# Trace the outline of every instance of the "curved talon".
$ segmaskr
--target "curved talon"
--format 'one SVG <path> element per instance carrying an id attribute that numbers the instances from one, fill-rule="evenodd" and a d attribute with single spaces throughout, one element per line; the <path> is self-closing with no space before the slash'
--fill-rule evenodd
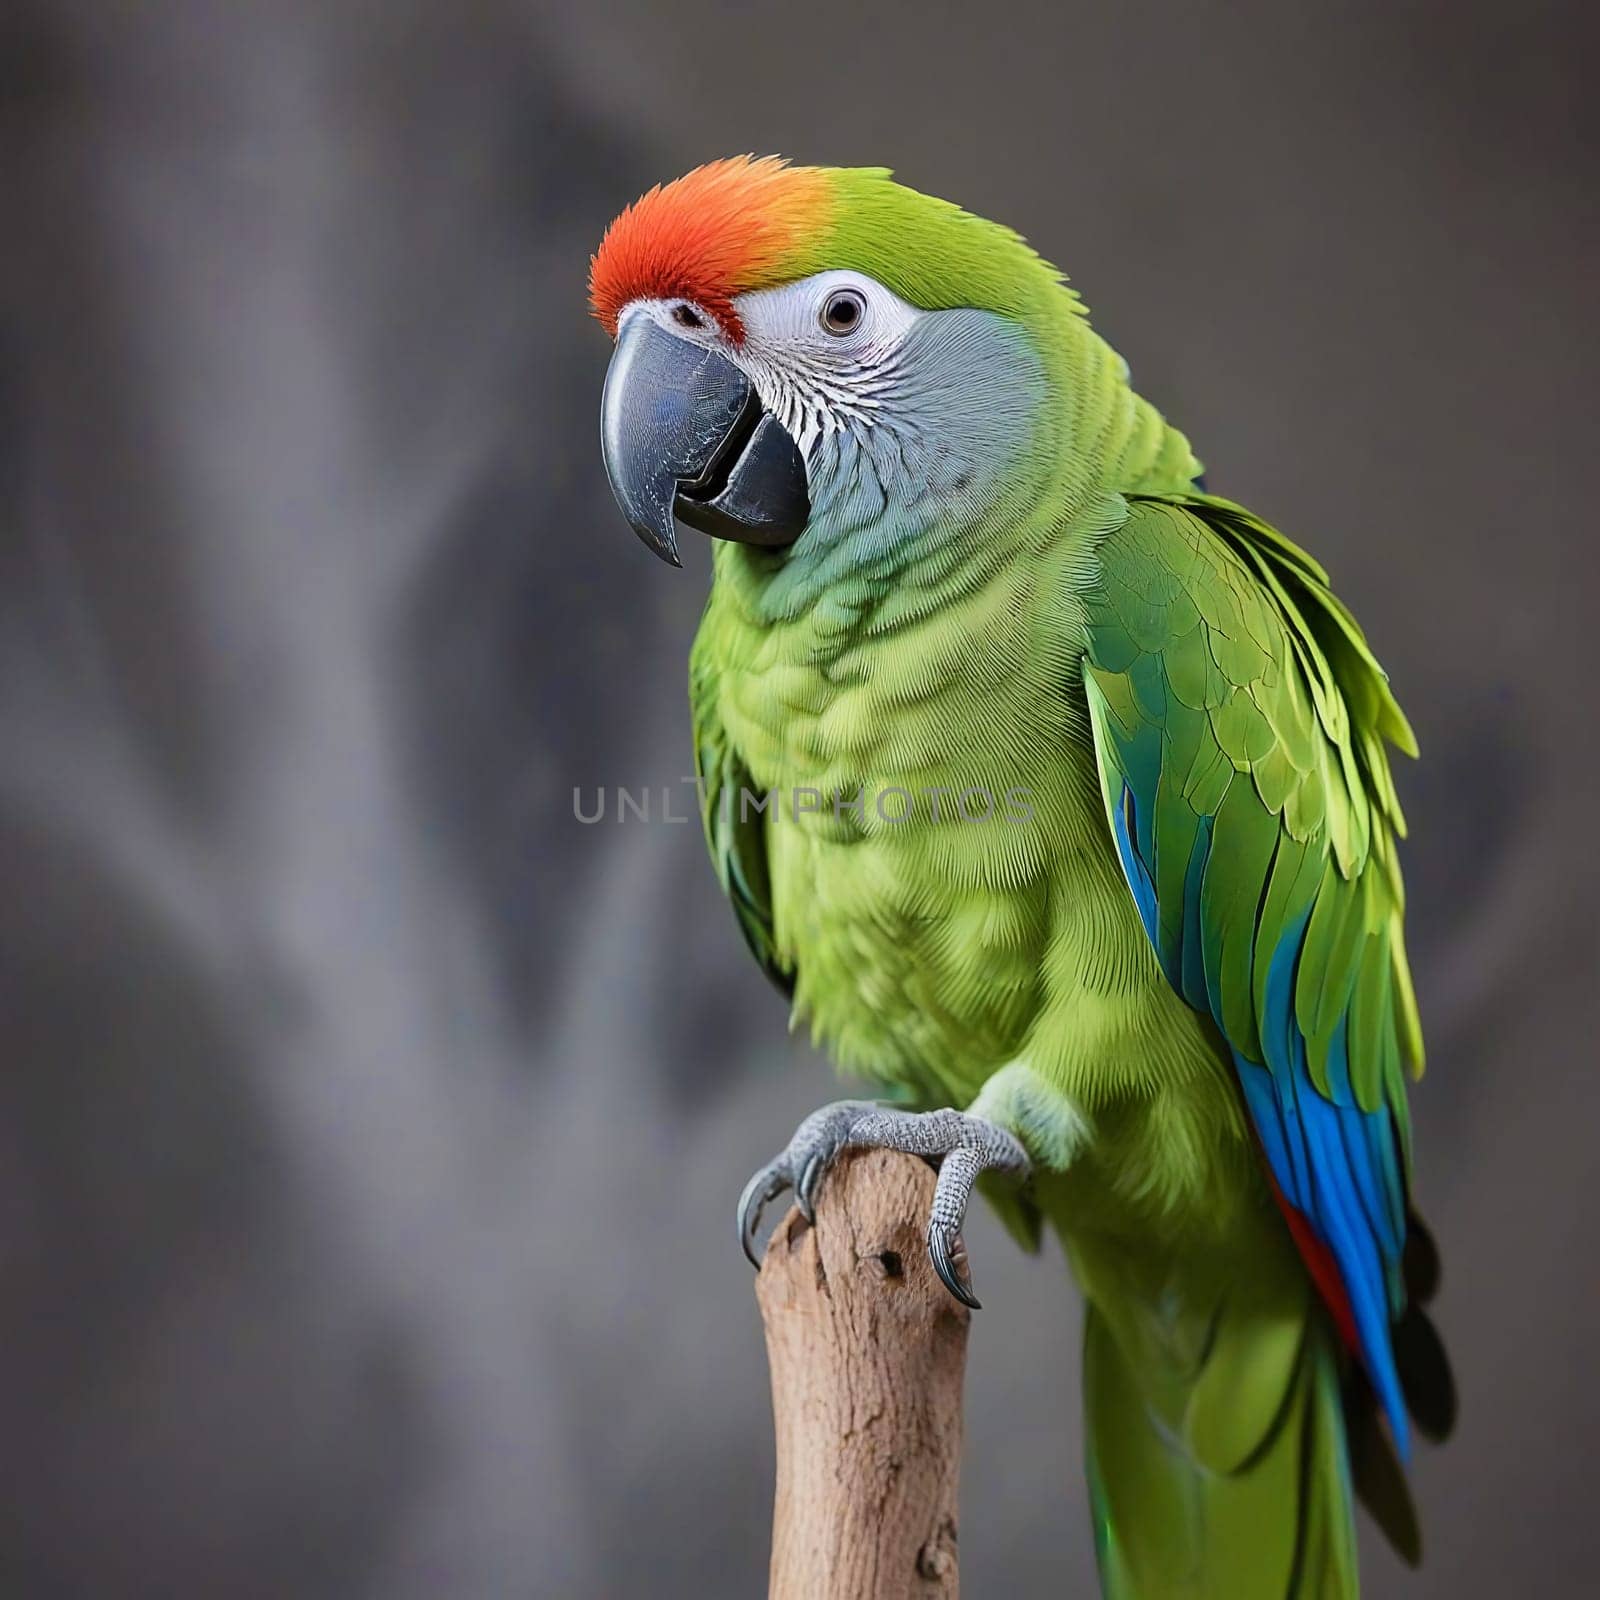
<path id="1" fill-rule="evenodd" d="M 931 1263 L 936 1273 L 953 1297 L 974 1311 L 983 1309 L 969 1282 L 963 1280 L 957 1271 L 943 1228 L 935 1221 L 930 1224 L 928 1235 L 928 1250 Z"/>
<path id="2" fill-rule="evenodd" d="M 786 1189 L 789 1180 L 780 1166 L 774 1164 L 760 1169 L 751 1177 L 740 1197 L 737 1210 L 737 1217 L 741 1247 L 752 1267 L 759 1271 L 762 1263 L 756 1252 L 755 1243 L 764 1207 Z"/>
<path id="3" fill-rule="evenodd" d="M 827 1164 L 828 1157 L 820 1151 L 808 1159 L 795 1190 L 797 1205 L 808 1224 L 815 1224 L 815 1197 Z"/>
<path id="4" fill-rule="evenodd" d="M 848 1141 L 852 1125 L 873 1108 L 870 1102 L 846 1100 L 821 1108 L 803 1120 L 783 1152 L 757 1170 L 740 1196 L 737 1217 L 741 1246 L 748 1260 L 759 1270 L 756 1239 L 764 1206 L 793 1185 L 796 1204 L 808 1224 L 814 1225 L 816 1195 L 828 1167 Z"/>

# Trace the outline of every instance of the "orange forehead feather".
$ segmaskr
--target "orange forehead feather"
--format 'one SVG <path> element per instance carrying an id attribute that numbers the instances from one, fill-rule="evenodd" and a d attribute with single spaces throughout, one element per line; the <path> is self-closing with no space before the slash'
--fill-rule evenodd
<path id="1" fill-rule="evenodd" d="M 740 292 L 781 281 L 828 215 L 831 195 L 827 175 L 819 169 L 789 167 L 781 158 L 743 156 L 712 162 L 671 183 L 651 189 L 613 221 L 590 265 L 590 299 L 594 314 L 614 338 L 621 311 L 638 298 L 679 298 L 690 300 L 718 320 L 735 344 L 743 341 L 743 326 L 731 301 Z"/>

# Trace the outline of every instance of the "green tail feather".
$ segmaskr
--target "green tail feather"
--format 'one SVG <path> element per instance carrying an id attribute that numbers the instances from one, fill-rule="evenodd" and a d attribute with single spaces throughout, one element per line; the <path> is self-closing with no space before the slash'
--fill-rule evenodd
<path id="1" fill-rule="evenodd" d="M 1324 1320 L 1308 1305 L 1283 1399 L 1261 1440 L 1243 1460 L 1219 1471 L 1200 1462 L 1181 1431 L 1160 1419 L 1184 1381 L 1175 1373 L 1134 1373 L 1105 1319 L 1092 1305 L 1088 1308 L 1084 1348 L 1085 1419 L 1089 1477 L 1103 1590 L 1112 1600 L 1355 1600 L 1358 1578 L 1337 1355 Z M 1249 1338 L 1242 1326 L 1219 1329 L 1219 1340 Z M 1193 1382 L 1198 1389 L 1218 1351 L 1212 1350 Z M 1152 1393 L 1165 1395 L 1152 1409 Z"/>

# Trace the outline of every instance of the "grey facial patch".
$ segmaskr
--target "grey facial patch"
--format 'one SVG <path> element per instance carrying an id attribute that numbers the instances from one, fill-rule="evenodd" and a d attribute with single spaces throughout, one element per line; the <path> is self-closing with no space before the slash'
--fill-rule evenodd
<path id="1" fill-rule="evenodd" d="M 1042 366 L 1027 336 L 1014 322 L 990 312 L 962 308 L 921 316 L 876 376 L 883 402 L 870 419 L 852 418 L 812 439 L 808 462 L 813 513 L 806 531 L 771 577 L 765 598 L 773 614 L 794 614 L 830 585 L 856 578 L 881 580 L 935 545 L 963 537 L 991 506 L 1006 487 L 1006 475 L 1030 441 L 1044 393 Z"/>

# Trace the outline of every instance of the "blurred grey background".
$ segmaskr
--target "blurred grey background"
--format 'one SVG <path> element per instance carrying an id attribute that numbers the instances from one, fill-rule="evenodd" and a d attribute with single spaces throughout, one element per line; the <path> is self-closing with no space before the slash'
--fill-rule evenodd
<path id="1" fill-rule="evenodd" d="M 1369 1593 L 1421 1597 L 1592 1594 L 1600 1563 L 1597 1200 L 1595 601 L 1596 56 L 1580 4 L 852 5 L 832 0 L 755 12 L 703 0 L 539 8 L 512 0 L 106 5 L 100 0 L 8 0 L 0 34 L 0 1595 L 420 1600 L 763 1593 L 771 1463 L 765 1361 L 730 1209 L 743 1178 L 834 1085 L 744 957 L 692 827 L 577 824 L 573 788 L 674 784 L 688 769 L 684 666 L 707 563 L 671 575 L 642 551 L 611 506 L 595 447 L 606 340 L 584 314 L 586 258 L 610 216 L 646 184 L 732 151 L 895 166 L 906 180 L 1016 225 L 1070 272 L 1145 390 L 1193 435 L 1219 487 L 1310 544 L 1364 620 L 1419 730 L 1425 761 L 1404 771 L 1413 938 L 1432 1066 L 1416 1097 L 1421 1197 L 1448 1251 L 1442 1314 L 1465 1394 L 1458 1439 L 1416 1462 L 1428 1564 L 1412 1579 L 1368 1539 Z M 962 1548 L 969 1594 L 1087 1595 L 1092 1555 L 1079 1461 L 1076 1306 L 1058 1255 L 1022 1259 L 986 1217 L 971 1238 L 986 1302 L 972 1346 Z"/>

